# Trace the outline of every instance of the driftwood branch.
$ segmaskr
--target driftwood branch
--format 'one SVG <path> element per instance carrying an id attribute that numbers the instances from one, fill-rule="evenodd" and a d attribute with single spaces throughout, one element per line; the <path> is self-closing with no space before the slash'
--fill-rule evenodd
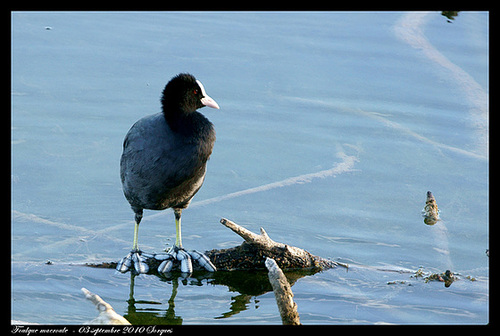
<path id="1" fill-rule="evenodd" d="M 100 296 L 93 293 L 89 291 L 85 288 L 81 288 L 81 290 L 84 294 L 86 298 L 94 304 L 99 313 L 98 317 L 87 323 L 90 324 L 101 324 L 124 325 L 130 325 L 130 322 L 120 315 L 114 311 L 111 305 L 104 301 Z"/>
<path id="2" fill-rule="evenodd" d="M 293 294 L 291 287 L 284 274 L 273 259 L 267 257 L 265 264 L 268 270 L 268 277 L 274 292 L 283 325 L 301 325 L 297 310 L 297 304 L 293 300 Z"/>
<path id="3" fill-rule="evenodd" d="M 225 226 L 229 228 L 244 239 L 246 242 L 260 245 L 264 247 L 272 246 L 277 243 L 271 240 L 265 230 L 261 226 L 260 230 L 261 234 L 259 235 L 256 234 L 227 219 L 222 218 L 220 222 Z"/>
<path id="4" fill-rule="evenodd" d="M 220 223 L 229 228 L 244 239 L 244 242 L 239 246 L 228 249 L 207 251 L 206 254 L 214 264 L 218 270 L 239 270 L 260 269 L 265 270 L 265 258 L 273 258 L 281 269 L 289 270 L 294 269 L 309 269 L 320 270 L 342 266 L 347 267 L 346 265 L 316 256 L 300 248 L 273 241 L 262 227 L 260 230 L 260 234 L 256 234 L 227 219 L 223 218 Z"/>

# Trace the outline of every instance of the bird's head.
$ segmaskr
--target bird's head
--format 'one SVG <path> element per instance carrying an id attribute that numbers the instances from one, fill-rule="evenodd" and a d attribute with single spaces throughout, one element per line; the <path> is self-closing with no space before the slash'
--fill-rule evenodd
<path id="1" fill-rule="evenodd" d="M 206 106 L 219 109 L 219 105 L 209 96 L 207 95 L 202 83 L 190 74 L 185 73 L 181 73 L 170 80 L 165 87 L 162 94 L 161 101 L 164 114 L 165 113 L 176 113 L 181 112 L 187 114 L 194 112 L 197 109 Z"/>

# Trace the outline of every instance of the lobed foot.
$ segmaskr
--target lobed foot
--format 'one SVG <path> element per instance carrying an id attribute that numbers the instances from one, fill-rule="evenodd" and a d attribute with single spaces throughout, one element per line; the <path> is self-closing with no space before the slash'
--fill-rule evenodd
<path id="1" fill-rule="evenodd" d="M 191 274 L 193 270 L 192 262 L 193 260 L 208 271 L 211 272 L 215 272 L 216 268 L 211 262 L 209 258 L 202 253 L 194 250 L 190 251 L 186 251 L 185 249 L 174 246 L 168 251 L 166 255 L 157 255 L 154 257 L 158 260 L 163 260 L 158 267 L 158 272 L 162 274 L 166 274 L 170 272 L 173 268 L 174 262 L 179 261 L 180 263 L 180 268 L 181 272 Z"/>
<path id="2" fill-rule="evenodd" d="M 165 254 L 148 254 L 138 250 L 133 250 L 119 262 L 116 267 L 116 270 L 122 273 L 128 272 L 129 270 L 137 274 L 145 274 L 150 270 L 148 265 L 160 263 L 157 269 L 160 274 L 168 274 L 172 269 L 175 263 L 180 262 L 180 269 L 182 273 L 191 274 L 193 271 L 193 260 L 206 270 L 210 272 L 215 272 L 216 268 L 207 256 L 200 252 L 194 250 L 186 251 L 185 249 L 174 246 Z M 156 261 L 156 263 L 150 261 L 153 257 Z"/>
<path id="3" fill-rule="evenodd" d="M 133 250 L 122 259 L 117 265 L 116 270 L 122 273 L 126 273 L 127 271 L 131 270 L 138 274 L 144 274 L 148 272 L 149 266 L 144 261 L 148 259 L 146 255 L 142 256 L 142 251 L 138 250 Z"/>

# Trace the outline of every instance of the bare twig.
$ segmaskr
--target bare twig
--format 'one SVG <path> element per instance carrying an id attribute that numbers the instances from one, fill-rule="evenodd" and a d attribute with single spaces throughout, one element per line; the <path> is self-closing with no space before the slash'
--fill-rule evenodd
<path id="1" fill-rule="evenodd" d="M 222 218 L 220 223 L 229 228 L 244 239 L 245 241 L 242 245 L 231 249 L 221 250 L 212 250 L 207 254 L 218 269 L 247 269 L 251 268 L 258 269 L 265 269 L 264 261 L 266 257 L 273 258 L 281 269 L 318 269 L 320 270 L 340 266 L 348 267 L 342 264 L 316 256 L 300 248 L 273 241 L 262 227 L 260 230 L 260 235 L 254 233 L 228 219 Z M 237 256 L 245 256 L 244 261 Z M 225 257 L 230 255 L 230 258 Z"/>
<path id="2" fill-rule="evenodd" d="M 293 300 L 293 294 L 291 287 L 282 271 L 274 260 L 270 258 L 266 258 L 265 264 L 268 270 L 268 277 L 273 289 L 283 325 L 301 325 L 297 310 L 297 304 Z"/>
<path id="3" fill-rule="evenodd" d="M 91 324 L 102 324 L 125 325 L 130 325 L 130 323 L 123 317 L 114 311 L 111 305 L 106 302 L 101 298 L 97 295 L 89 291 L 85 288 L 81 288 L 82 291 L 87 299 L 91 301 L 96 307 L 99 312 L 99 316 L 93 320 L 88 323 Z"/>

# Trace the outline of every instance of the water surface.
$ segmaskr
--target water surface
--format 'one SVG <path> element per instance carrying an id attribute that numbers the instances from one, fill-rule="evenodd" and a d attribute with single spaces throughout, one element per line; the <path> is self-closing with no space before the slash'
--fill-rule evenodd
<path id="1" fill-rule="evenodd" d="M 461 12 L 451 24 L 439 13 L 291 13 L 195 13 L 87 13 L 13 12 L 12 17 L 12 227 L 12 319 L 45 324 L 85 323 L 97 315 L 94 307 L 82 297 L 81 286 L 95 292 L 130 320 L 152 323 L 217 324 L 281 324 L 278 309 L 260 274 L 250 278 L 255 285 L 236 289 L 231 281 L 240 282 L 238 276 L 224 281 L 208 277 L 163 281 L 153 276 L 131 277 L 108 270 L 70 265 L 117 260 L 129 252 L 133 234 L 133 214 L 121 190 L 119 166 L 123 137 L 137 118 L 160 111 L 159 96 L 168 79 L 180 72 L 190 72 L 203 82 L 207 92 L 220 104 L 221 110 L 201 109 L 217 128 L 217 140 L 204 184 L 183 216 L 183 237 L 186 248 L 204 250 L 237 246 L 242 240 L 218 223 L 224 216 L 255 232 L 264 227 L 272 239 L 306 249 L 314 254 L 347 262 L 353 267 L 347 272 L 341 268 L 298 278 L 292 287 L 302 324 L 401 323 L 487 324 L 489 268 L 485 250 L 489 247 L 488 212 L 488 54 L 489 14 L 482 12 Z M 174 215 L 170 210 L 162 212 L 146 211 L 138 239 L 142 250 L 158 251 L 173 244 L 175 237 Z M 460 274 L 460 279 L 446 289 L 443 284 L 410 277 L 419 267 L 428 273 L 449 270 Z M 424 224 L 421 214 L 427 190 L 434 192 L 443 219 L 432 227 Z"/>

